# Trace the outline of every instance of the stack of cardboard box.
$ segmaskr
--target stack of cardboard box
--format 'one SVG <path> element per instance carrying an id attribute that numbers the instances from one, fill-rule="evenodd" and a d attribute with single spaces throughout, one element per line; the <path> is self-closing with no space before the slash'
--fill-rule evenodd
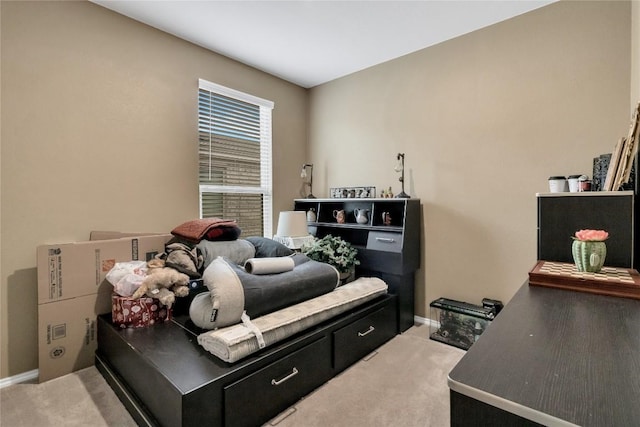
<path id="1" fill-rule="evenodd" d="M 172 236 L 168 234 L 152 234 L 105 232 L 91 232 L 90 241 L 39 246 L 37 250 L 39 354 L 39 381 L 43 382 L 95 364 L 94 355 L 97 346 L 96 319 L 99 314 L 111 313 L 111 296 L 114 288 L 104 277 L 116 263 L 134 260 L 147 260 L 164 251 L 165 244 Z"/>

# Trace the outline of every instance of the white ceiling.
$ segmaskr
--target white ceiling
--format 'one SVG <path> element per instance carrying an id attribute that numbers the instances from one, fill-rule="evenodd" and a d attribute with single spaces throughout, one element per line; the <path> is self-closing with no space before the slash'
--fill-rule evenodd
<path id="1" fill-rule="evenodd" d="M 556 0 L 510 0 L 436 1 L 432 0 L 396 1 L 360 1 L 352 0 L 334 1 L 320 0 L 260 1 L 118 0 L 90 0 L 95 3 L 211 50 L 306 88 L 312 87 L 453 38 L 549 4 Z"/>

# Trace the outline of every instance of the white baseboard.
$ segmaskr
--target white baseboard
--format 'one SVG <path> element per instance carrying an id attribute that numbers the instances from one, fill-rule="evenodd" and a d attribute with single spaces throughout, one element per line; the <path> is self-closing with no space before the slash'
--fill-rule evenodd
<path id="1" fill-rule="evenodd" d="M 33 370 L 29 371 L 19 374 L 13 376 L 0 379 L 0 389 L 16 384 L 27 382 L 38 379 L 39 373 L 38 369 Z"/>
<path id="2" fill-rule="evenodd" d="M 414 323 L 419 324 L 429 324 L 431 319 L 423 317 L 416 315 L 414 315 Z"/>
<path id="3" fill-rule="evenodd" d="M 439 322 L 432 320 L 432 319 L 414 315 L 414 323 L 418 324 L 431 326 L 435 328 L 439 328 Z"/>

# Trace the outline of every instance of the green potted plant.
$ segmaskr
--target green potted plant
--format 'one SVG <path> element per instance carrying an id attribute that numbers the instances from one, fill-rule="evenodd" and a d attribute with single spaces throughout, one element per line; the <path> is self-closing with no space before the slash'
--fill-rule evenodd
<path id="1" fill-rule="evenodd" d="M 342 283 L 347 283 L 355 278 L 355 266 L 360 264 L 356 257 L 358 252 L 350 243 L 337 236 L 327 235 L 320 239 L 316 238 L 311 242 L 304 244 L 300 250 L 311 259 L 329 264 L 335 267 L 339 272 Z"/>

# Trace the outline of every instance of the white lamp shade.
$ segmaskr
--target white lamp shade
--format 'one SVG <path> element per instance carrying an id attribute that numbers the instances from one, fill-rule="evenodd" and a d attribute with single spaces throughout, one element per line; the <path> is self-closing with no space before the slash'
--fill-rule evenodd
<path id="1" fill-rule="evenodd" d="M 284 211 L 279 213 L 279 219 L 277 229 L 277 236 L 286 237 L 299 237 L 308 236 L 309 234 L 307 227 L 306 214 L 304 211 Z"/>
<path id="2" fill-rule="evenodd" d="M 306 213 L 303 211 L 284 211 L 279 214 L 277 233 L 272 239 L 283 244 L 292 249 L 300 249 L 305 243 L 313 241 L 314 237 L 310 235 L 307 228 Z"/>

